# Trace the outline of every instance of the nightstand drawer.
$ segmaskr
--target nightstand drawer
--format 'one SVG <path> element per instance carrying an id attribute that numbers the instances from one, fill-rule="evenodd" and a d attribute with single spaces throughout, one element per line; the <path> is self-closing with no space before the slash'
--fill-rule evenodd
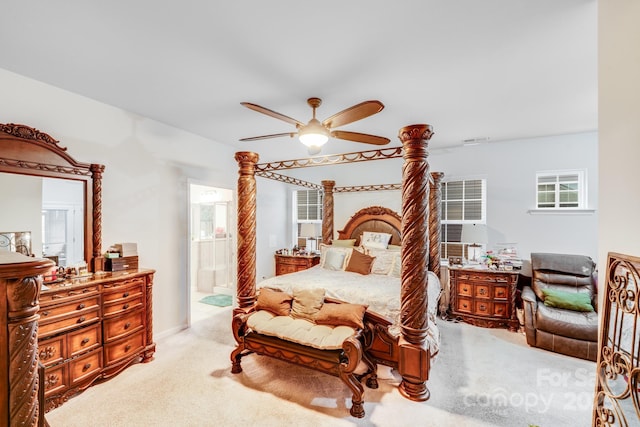
<path id="1" fill-rule="evenodd" d="M 458 290 L 458 294 L 462 296 L 466 296 L 470 297 L 473 296 L 473 285 L 465 282 L 459 284 Z"/>
<path id="2" fill-rule="evenodd" d="M 494 298 L 497 299 L 508 299 L 510 296 L 510 294 L 508 286 L 498 285 L 497 284 L 494 288 Z"/>
<path id="3" fill-rule="evenodd" d="M 461 312 L 470 313 L 472 313 L 473 309 L 473 307 L 472 309 L 473 304 L 471 299 L 462 298 L 458 298 L 457 303 L 457 310 Z"/>
<path id="4" fill-rule="evenodd" d="M 475 286 L 475 295 L 473 295 L 477 298 L 483 299 L 487 299 L 491 298 L 491 289 L 490 285 L 483 284 L 479 284 Z"/>
<path id="5" fill-rule="evenodd" d="M 491 316 L 492 314 L 492 310 L 493 306 L 491 302 L 482 300 L 476 300 L 475 303 L 474 314 L 480 315 L 483 316 Z"/>

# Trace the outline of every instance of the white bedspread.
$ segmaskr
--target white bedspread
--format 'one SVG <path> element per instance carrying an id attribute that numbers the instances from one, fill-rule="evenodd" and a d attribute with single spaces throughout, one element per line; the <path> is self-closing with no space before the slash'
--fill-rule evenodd
<path id="1" fill-rule="evenodd" d="M 293 273 L 273 277 L 258 283 L 257 288 L 269 287 L 292 293 L 294 288 L 325 288 L 325 296 L 351 303 L 368 305 L 368 309 L 388 318 L 393 324 L 389 332 L 398 336 L 400 332 L 400 293 L 401 279 L 387 275 L 375 274 L 363 275 L 353 272 L 328 270 L 318 265 L 308 269 Z M 440 339 L 436 324 L 435 324 L 441 287 L 440 280 L 433 272 L 429 272 L 428 279 L 428 300 L 429 344 L 432 356 L 436 354 Z"/>

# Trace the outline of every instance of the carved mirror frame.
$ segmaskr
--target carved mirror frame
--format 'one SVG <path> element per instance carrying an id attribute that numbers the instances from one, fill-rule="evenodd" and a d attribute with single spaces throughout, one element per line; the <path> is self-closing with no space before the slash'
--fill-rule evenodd
<path id="1" fill-rule="evenodd" d="M 102 217 L 101 206 L 102 174 L 104 170 L 104 165 L 82 163 L 75 160 L 66 152 L 68 148 L 60 146 L 58 141 L 49 135 L 34 128 L 25 125 L 9 123 L 0 125 L 0 172 L 82 181 L 84 185 L 84 256 L 90 270 L 94 272 L 103 270 L 104 264 L 104 259 L 101 248 L 102 244 Z"/>

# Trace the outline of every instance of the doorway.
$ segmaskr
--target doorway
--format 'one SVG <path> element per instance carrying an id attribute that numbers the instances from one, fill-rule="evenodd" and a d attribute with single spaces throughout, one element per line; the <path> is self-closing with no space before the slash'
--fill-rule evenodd
<path id="1" fill-rule="evenodd" d="M 213 313 L 231 306 L 235 289 L 235 284 L 233 271 L 232 232 L 234 225 L 232 221 L 232 202 L 233 190 L 191 183 L 189 189 L 190 234 L 189 249 L 189 260 L 190 324 L 207 317 Z"/>

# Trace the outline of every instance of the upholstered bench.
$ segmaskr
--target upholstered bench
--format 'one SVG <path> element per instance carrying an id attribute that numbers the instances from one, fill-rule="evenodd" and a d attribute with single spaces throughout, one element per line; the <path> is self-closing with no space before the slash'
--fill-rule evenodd
<path id="1" fill-rule="evenodd" d="M 232 373 L 236 374 L 242 372 L 241 358 L 252 353 L 268 356 L 306 367 L 338 377 L 352 390 L 352 406 L 349 413 L 355 417 L 364 417 L 363 397 L 364 391 L 361 381 L 365 378 L 368 388 L 378 388 L 374 365 L 365 354 L 363 350 L 363 330 L 362 317 L 365 310 L 356 308 L 358 313 L 354 315 L 354 305 L 336 302 L 322 301 L 320 309 L 310 317 L 300 316 L 300 311 L 292 313 L 289 305 L 293 300 L 294 310 L 300 309 L 293 297 L 283 292 L 263 289 L 255 306 L 248 310 L 243 311 L 237 310 L 232 321 L 232 328 L 237 344 L 231 355 Z M 265 306 L 266 294 L 271 298 L 278 297 L 286 301 L 280 302 L 275 306 Z M 351 321 L 355 315 L 356 325 Z M 323 307 L 325 312 L 319 313 Z"/>

